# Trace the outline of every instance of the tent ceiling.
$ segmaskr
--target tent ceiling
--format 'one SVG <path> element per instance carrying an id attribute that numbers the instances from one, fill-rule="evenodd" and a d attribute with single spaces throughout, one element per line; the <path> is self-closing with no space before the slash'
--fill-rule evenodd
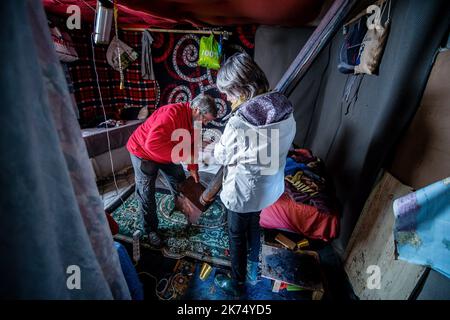
<path id="1" fill-rule="evenodd" d="M 228 26 L 250 24 L 259 24 L 285 26 L 301 26 L 312 22 L 319 14 L 325 0 L 195 0 L 162 0 L 158 1 L 138 0 L 118 0 L 119 16 L 119 26 L 124 27 L 151 27 L 170 28 L 180 24 L 188 23 L 197 26 Z M 69 15 L 66 8 L 72 4 L 78 5 L 81 9 L 83 21 L 92 23 L 94 19 L 97 0 L 43 0 L 46 11 L 60 16 Z"/>

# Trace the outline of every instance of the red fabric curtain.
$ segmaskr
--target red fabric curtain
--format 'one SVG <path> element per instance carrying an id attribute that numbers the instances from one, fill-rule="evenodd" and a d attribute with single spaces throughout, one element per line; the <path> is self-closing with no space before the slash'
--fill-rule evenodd
<path id="1" fill-rule="evenodd" d="M 118 0 L 119 16 L 119 25 L 123 27 L 148 27 L 171 28 L 179 24 L 190 24 L 198 26 L 232 26 L 250 24 L 261 24 L 287 26 L 302 26 L 315 19 L 321 10 L 324 0 L 232 0 L 220 1 L 186 0 L 182 1 L 176 0 L 153 1 L 141 0 Z M 74 3 L 80 7 L 83 20 L 89 23 L 94 21 L 97 0 L 43 0 L 45 9 L 49 12 L 68 17 L 67 7 Z"/>

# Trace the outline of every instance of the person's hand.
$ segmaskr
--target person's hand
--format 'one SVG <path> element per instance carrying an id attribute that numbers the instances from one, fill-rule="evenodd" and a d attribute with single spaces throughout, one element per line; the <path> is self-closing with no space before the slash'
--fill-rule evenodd
<path id="1" fill-rule="evenodd" d="M 190 173 L 191 175 L 194 179 L 195 183 L 199 183 L 199 175 L 197 170 L 190 170 Z"/>

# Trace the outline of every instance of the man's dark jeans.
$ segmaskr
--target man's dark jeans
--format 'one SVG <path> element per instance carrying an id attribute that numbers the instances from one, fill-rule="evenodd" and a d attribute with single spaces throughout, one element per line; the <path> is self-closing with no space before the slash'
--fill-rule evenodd
<path id="1" fill-rule="evenodd" d="M 231 260 L 232 276 L 233 284 L 239 287 L 245 283 L 247 266 L 247 256 L 248 254 L 248 261 L 259 262 L 260 240 L 260 228 L 259 224 L 260 216 L 260 211 L 256 212 L 240 213 L 228 210 L 228 224 Z"/>
<path id="2" fill-rule="evenodd" d="M 135 175 L 135 181 L 136 195 L 139 206 L 139 211 L 142 215 L 144 219 L 144 231 L 147 233 L 158 230 L 158 220 L 156 208 L 155 187 L 158 171 L 160 170 L 170 184 L 172 189 L 176 190 L 177 183 L 184 181 L 186 178 L 183 168 L 180 164 L 162 164 L 149 160 L 145 160 L 130 154 Z"/>

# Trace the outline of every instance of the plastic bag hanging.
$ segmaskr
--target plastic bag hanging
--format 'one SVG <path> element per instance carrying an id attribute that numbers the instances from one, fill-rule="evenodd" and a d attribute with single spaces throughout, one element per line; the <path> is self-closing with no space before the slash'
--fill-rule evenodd
<path id="1" fill-rule="evenodd" d="M 219 45 L 215 39 L 213 33 L 208 37 L 202 37 L 200 40 L 200 53 L 198 63 L 199 66 L 201 66 L 212 69 L 216 69 L 216 70 L 220 68 L 220 56 L 221 56 L 220 52 Z"/>
<path id="2" fill-rule="evenodd" d="M 120 40 L 116 37 L 114 37 L 109 46 L 106 55 L 107 61 L 112 68 L 117 71 L 121 72 L 121 75 L 123 75 L 123 70 L 127 68 L 130 64 L 138 58 L 138 53 L 129 46 Z"/>
<path id="3" fill-rule="evenodd" d="M 384 5 L 382 11 L 378 6 L 372 5 L 367 8 L 367 12 L 373 12 L 374 19 L 368 20 L 368 30 L 362 42 L 359 59 L 359 64 L 354 69 L 354 74 L 359 74 L 363 73 L 368 74 L 376 74 L 378 70 L 379 65 L 386 41 L 389 30 L 391 1 L 389 0 Z M 388 8 L 387 20 L 383 25 L 381 22 L 382 16 L 387 6 Z"/>
<path id="4" fill-rule="evenodd" d="M 357 20 L 344 27 L 344 39 L 339 53 L 339 57 L 338 70 L 345 74 L 353 74 L 356 66 L 359 64 L 359 57 L 361 45 L 364 38 L 367 32 L 366 19 L 365 15 Z"/>

